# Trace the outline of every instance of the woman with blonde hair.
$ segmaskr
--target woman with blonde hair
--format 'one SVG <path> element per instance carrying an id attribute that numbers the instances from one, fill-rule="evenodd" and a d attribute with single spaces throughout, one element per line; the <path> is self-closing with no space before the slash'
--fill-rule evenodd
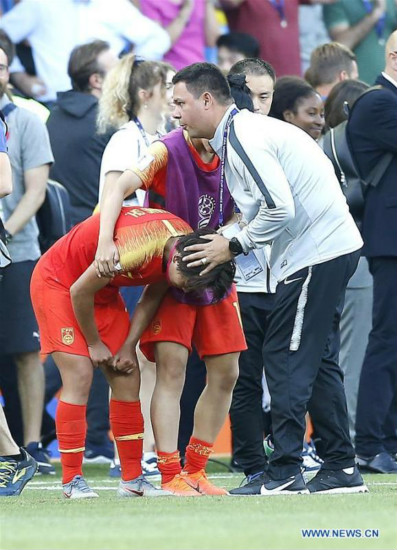
<path id="1" fill-rule="evenodd" d="M 102 158 L 99 191 L 100 202 L 106 201 L 104 189 L 108 186 L 112 186 L 126 169 L 135 165 L 153 141 L 159 137 L 164 125 L 164 115 L 167 110 L 166 85 L 169 66 L 160 62 L 147 61 L 132 54 L 128 54 L 120 60 L 107 75 L 103 87 L 102 95 L 99 101 L 98 124 L 98 132 L 104 132 L 111 128 L 118 129 L 107 144 Z M 139 353 L 141 376 L 141 389 L 140 393 L 145 424 L 144 457 L 142 464 L 145 475 L 158 474 L 157 465 L 157 458 L 154 452 L 154 439 L 150 419 L 150 403 L 156 379 L 155 365 L 149 362 Z M 126 287 L 120 290 L 131 317 L 142 291 L 142 287 Z M 142 206 L 144 202 L 145 192 L 139 190 L 124 201 L 124 206 L 138 205 Z M 120 476 L 120 467 L 117 460 L 111 465 L 110 476 Z"/>

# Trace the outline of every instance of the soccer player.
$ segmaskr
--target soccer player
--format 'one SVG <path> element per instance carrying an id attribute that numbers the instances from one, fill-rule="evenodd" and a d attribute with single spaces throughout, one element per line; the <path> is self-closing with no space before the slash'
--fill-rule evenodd
<path id="1" fill-rule="evenodd" d="M 160 210 L 127 207 L 122 209 L 115 227 L 114 236 L 119 256 L 116 277 L 98 279 L 93 262 L 99 234 L 99 215 L 95 215 L 75 227 L 41 258 L 34 271 L 31 284 L 31 295 L 41 334 L 41 349 L 43 353 L 51 353 L 61 373 L 63 388 L 56 415 L 56 425 L 62 464 L 64 495 L 68 498 L 92 498 L 97 496 L 82 477 L 82 464 L 86 431 L 86 405 L 95 367 L 102 368 L 112 390 L 110 405 L 110 423 L 116 442 L 121 464 L 122 477 L 118 491 L 119 496 L 159 496 L 170 493 L 154 488 L 142 475 L 141 465 L 143 430 L 143 420 L 139 399 L 139 368 L 134 350 L 142 332 L 155 312 L 168 284 L 186 291 L 209 289 L 213 300 L 219 299 L 230 289 L 235 271 L 233 263 L 227 262 L 211 279 L 202 279 L 196 271 L 186 270 L 182 265 L 183 249 L 191 241 L 200 242 L 200 233 L 188 234 L 192 231 L 187 223 L 174 215 Z M 119 291 L 119 287 L 149 284 L 130 324 L 129 317 Z"/>
<path id="2" fill-rule="evenodd" d="M 141 348 L 148 359 L 156 361 L 157 379 L 152 401 L 151 413 L 158 455 L 158 467 L 162 474 L 162 487 L 181 496 L 192 496 L 197 488 L 203 495 L 226 495 L 225 490 L 214 485 L 206 478 L 205 468 L 215 440 L 229 411 L 232 393 L 238 374 L 238 353 L 246 348 L 240 319 L 236 289 L 228 296 L 218 304 L 211 305 L 206 296 L 182 294 L 175 289 L 168 292 L 153 320 L 141 339 Z M 220 162 L 205 140 L 190 141 L 187 132 L 179 128 L 151 145 L 136 167 L 126 171 L 113 186 L 105 187 L 101 208 L 101 228 L 96 258 L 99 272 L 110 276 L 114 271 L 119 258 L 113 242 L 113 228 L 124 197 L 141 187 L 148 191 L 150 206 L 163 207 L 184 219 L 194 228 L 205 227 L 217 228 L 233 216 L 233 202 L 225 185 L 220 185 Z M 177 445 L 180 410 L 179 403 L 184 384 L 186 365 L 193 342 L 208 371 L 207 384 L 200 397 L 195 408 L 193 433 L 186 450 L 186 462 L 182 473 Z"/>

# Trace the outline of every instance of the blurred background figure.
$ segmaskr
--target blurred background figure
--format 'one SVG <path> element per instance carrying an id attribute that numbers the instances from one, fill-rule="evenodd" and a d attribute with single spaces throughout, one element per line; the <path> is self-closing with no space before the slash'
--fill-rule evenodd
<path id="1" fill-rule="evenodd" d="M 310 64 L 305 74 L 305 78 L 320 95 L 325 101 L 334 86 L 345 79 L 357 79 L 359 76 L 357 63 L 355 54 L 347 47 L 335 42 L 321 44 L 311 53 L 310 60 Z"/>
<path id="2" fill-rule="evenodd" d="M 324 107 L 325 125 L 327 130 L 330 128 L 334 128 L 343 122 L 347 120 L 349 111 L 353 106 L 355 101 L 365 90 L 369 88 L 369 85 L 359 80 L 352 80 L 348 79 L 340 82 L 333 87 L 325 102 Z"/>
<path id="3" fill-rule="evenodd" d="M 15 44 L 29 38 L 36 73 L 44 85 L 41 90 L 32 90 L 29 80 L 26 85 L 26 74 L 19 69 L 13 73 L 14 84 L 25 92 L 28 96 L 32 96 L 49 105 L 56 100 L 56 92 L 70 90 L 70 80 L 67 73 L 67 67 L 70 54 L 74 47 L 94 39 L 101 39 L 110 43 L 112 49 L 117 55 L 129 45 L 133 45 L 135 54 L 144 55 L 149 59 L 160 59 L 169 48 L 171 43 L 169 34 L 156 23 L 142 14 L 129 0 L 88 0 L 63 0 L 62 2 L 50 0 L 23 0 L 1 18 L 0 27 L 4 29 Z"/>
<path id="4" fill-rule="evenodd" d="M 4 273 L 0 282 L 0 353 L 10 357 L 16 363 L 18 386 L 22 415 L 24 445 L 38 463 L 40 474 L 56 474 L 40 444 L 41 427 L 44 402 L 44 372 L 39 355 L 40 346 L 38 328 L 30 300 L 30 277 L 40 255 L 37 225 L 35 215 L 44 201 L 50 164 L 53 160 L 48 134 L 45 125 L 37 116 L 22 108 L 16 106 L 8 97 L 9 67 L 15 53 L 11 42 L 3 37 L 0 43 L 0 107 L 5 117 L 9 130 L 7 145 L 12 169 L 13 192 L 0 200 L 0 211 L 5 227 L 4 237 L 13 261 Z M 8 403 L 14 413 L 18 404 Z"/>
<path id="5" fill-rule="evenodd" d="M 260 57 L 272 65 L 278 77 L 285 75 L 301 75 L 300 33 L 298 8 L 300 4 L 322 4 L 335 1 L 333 0 L 219 0 L 219 4 L 225 11 L 230 30 L 234 31 L 250 33 L 257 39 L 260 45 Z"/>
<path id="6" fill-rule="evenodd" d="M 288 122 L 297 126 L 306 132 L 314 139 L 318 141 L 321 136 L 325 124 L 324 117 L 324 109 L 323 102 L 319 94 L 305 81 L 298 77 L 289 77 L 285 76 L 277 80 L 274 93 L 272 106 L 269 115 L 280 120 Z"/>
<path id="7" fill-rule="evenodd" d="M 219 36 L 216 42 L 217 50 L 217 64 L 224 74 L 227 74 L 235 63 L 247 58 L 259 58 L 259 42 L 253 37 L 247 33 L 233 32 L 232 32 Z"/>
<path id="8" fill-rule="evenodd" d="M 250 92 L 253 103 L 254 112 L 264 115 L 269 113 L 273 98 L 274 88 L 276 80 L 275 72 L 272 66 L 268 63 L 258 58 L 248 58 L 238 62 L 231 67 L 230 74 L 244 74 L 246 78 L 246 84 Z"/>
<path id="9" fill-rule="evenodd" d="M 384 56 L 385 42 L 390 33 L 397 28 L 397 6 L 395 0 L 339 0 L 323 7 L 325 23 L 331 39 L 344 45 L 351 49 L 356 56 L 361 80 L 371 85 L 382 70 L 384 65 Z"/>
<path id="10" fill-rule="evenodd" d="M 164 57 L 165 60 L 178 70 L 192 63 L 205 61 L 205 47 L 215 47 L 216 40 L 220 33 L 219 25 L 216 18 L 213 0 L 140 0 L 141 9 L 143 14 L 152 20 L 158 22 L 169 34 L 171 41 L 171 47 Z"/>

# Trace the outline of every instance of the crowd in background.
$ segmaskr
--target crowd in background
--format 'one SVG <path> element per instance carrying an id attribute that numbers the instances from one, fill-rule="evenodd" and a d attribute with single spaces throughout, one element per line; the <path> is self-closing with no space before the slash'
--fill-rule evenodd
<path id="1" fill-rule="evenodd" d="M 179 125 L 173 118 L 172 79 L 176 71 L 196 62 L 214 61 L 226 76 L 244 74 L 254 113 L 270 116 L 299 127 L 321 146 L 326 133 L 347 120 L 355 102 L 385 70 L 385 44 L 397 26 L 397 2 L 393 0 L 131 0 L 0 0 L 0 107 L 8 124 L 7 146 L 13 173 L 13 192 L 0 200 L 0 212 L 13 262 L 0 279 L 0 384 L 12 437 L 38 460 L 41 474 L 56 473 L 44 448 L 56 437 L 54 421 L 44 407 L 61 387 L 60 376 L 51 358 L 41 357 L 39 333 L 30 300 L 29 281 L 34 267 L 41 253 L 35 216 L 43 203 L 49 177 L 66 187 L 70 198 L 71 226 L 88 218 L 99 202 L 105 183 L 114 184 L 126 169 L 137 166 L 144 173 L 142 158 L 153 143 Z M 369 197 L 372 209 L 347 197 L 351 212 L 364 237 L 364 252 L 348 285 L 341 320 L 340 364 L 343 371 L 349 418 L 349 429 L 363 468 L 376 472 L 397 472 L 397 443 L 395 310 L 396 223 L 389 216 L 395 213 L 397 197 L 394 187 L 386 198 Z M 232 468 L 245 473 L 249 482 L 264 470 L 271 445 L 271 406 L 263 373 L 267 360 L 261 354 L 267 315 L 272 306 L 272 295 L 258 278 L 251 287 L 238 280 L 240 307 L 246 312 L 244 328 L 254 342 L 240 357 L 240 375 L 235 388 L 230 412 L 233 441 Z M 111 462 L 111 475 L 120 475 L 120 467 L 109 436 L 108 384 L 97 368 L 88 402 L 85 460 Z M 182 396 L 178 446 L 182 454 L 192 433 L 194 408 L 206 383 L 204 362 L 193 352 L 188 361 L 186 380 Z M 156 389 L 156 366 L 142 356 L 140 360 L 142 376 L 141 398 L 145 420 L 144 471 L 148 475 L 159 474 L 150 417 L 150 400 Z M 387 170 L 395 170 L 397 143 L 395 112 L 387 112 L 381 123 L 389 133 L 379 139 L 391 156 Z M 315 424 L 301 452 L 307 469 L 321 468 L 321 441 L 317 441 Z M 161 208 L 165 190 L 159 185 L 137 190 L 124 204 L 143 205 L 146 193 Z M 397 87 L 397 40 L 386 54 L 386 79 Z M 141 289 L 125 288 L 122 293 L 130 315 L 134 311 Z M 374 129 L 352 119 L 353 150 L 363 132 L 371 134 Z M 252 307 L 261 307 L 262 325 L 249 325 Z M 198 145 L 198 155 L 208 163 L 215 162 L 213 153 Z M 199 223 L 204 226 L 209 222 L 208 205 L 202 204 Z M 365 160 L 358 144 L 357 157 L 365 172 Z M 254 304 L 257 294 L 262 295 L 260 304 Z M 378 216 L 372 226 L 369 216 Z"/>

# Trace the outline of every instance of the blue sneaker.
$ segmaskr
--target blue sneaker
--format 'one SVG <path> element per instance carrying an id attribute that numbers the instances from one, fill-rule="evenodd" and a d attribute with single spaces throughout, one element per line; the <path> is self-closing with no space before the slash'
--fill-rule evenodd
<path id="1" fill-rule="evenodd" d="M 153 480 L 153 477 L 161 475 L 158 466 L 158 462 L 157 457 L 155 453 L 149 453 L 145 452 L 141 461 L 142 471 L 145 477 L 151 477 Z"/>
<path id="2" fill-rule="evenodd" d="M 115 478 L 121 478 L 121 470 L 120 461 L 117 459 L 115 459 L 111 461 L 109 472 L 109 476 Z"/>
<path id="3" fill-rule="evenodd" d="M 267 478 L 265 472 L 259 472 L 247 476 L 240 487 L 230 490 L 229 494 L 233 496 L 241 496 L 260 495 L 262 486 Z"/>
<path id="4" fill-rule="evenodd" d="M 31 442 L 26 446 L 26 450 L 34 459 L 37 463 L 38 467 L 37 474 L 46 475 L 55 475 L 55 470 L 54 466 L 50 463 L 49 458 L 49 453 L 43 449 L 41 442 Z"/>
<path id="5" fill-rule="evenodd" d="M 27 453 L 25 449 L 21 448 L 22 459 L 18 461 L 7 457 L 0 457 L 0 496 L 18 496 L 22 491 L 25 486 L 34 475 L 38 467 L 36 461 Z"/>
<path id="6" fill-rule="evenodd" d="M 86 444 L 83 462 L 85 463 L 98 464 L 110 464 L 114 458 L 114 445 L 109 440 L 109 444 L 99 445 L 94 445 Z"/>

